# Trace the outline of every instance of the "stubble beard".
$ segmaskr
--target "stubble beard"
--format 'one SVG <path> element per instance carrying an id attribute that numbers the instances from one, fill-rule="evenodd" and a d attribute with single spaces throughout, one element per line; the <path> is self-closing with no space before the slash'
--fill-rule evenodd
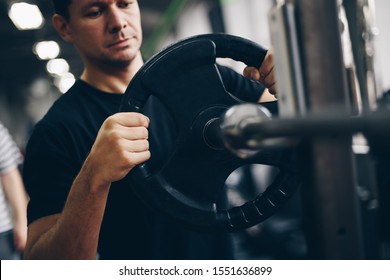
<path id="1" fill-rule="evenodd" d="M 97 60 L 100 67 L 107 68 L 120 69 L 124 69 L 128 67 L 136 57 L 137 55 L 135 52 L 134 54 L 120 55 L 122 56 L 115 57 L 108 55 L 104 55 L 100 56 L 98 60 Z"/>

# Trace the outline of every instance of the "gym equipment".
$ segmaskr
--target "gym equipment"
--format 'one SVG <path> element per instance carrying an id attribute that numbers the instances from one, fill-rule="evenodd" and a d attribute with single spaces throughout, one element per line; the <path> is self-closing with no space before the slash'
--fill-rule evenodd
<path id="1" fill-rule="evenodd" d="M 229 109 L 222 124 L 225 142 L 235 149 L 256 151 L 270 145 L 293 140 L 305 139 L 305 145 L 301 145 L 299 156 L 301 165 L 305 166 L 306 173 L 303 179 L 302 193 L 304 210 L 305 230 L 309 259 L 376 259 L 380 254 L 380 240 L 375 228 L 370 228 L 378 202 L 377 197 L 373 198 L 369 210 L 367 200 L 362 204 L 362 181 L 365 190 L 369 190 L 376 196 L 376 187 L 374 182 L 369 180 L 363 182 L 357 173 L 357 155 L 353 148 L 355 132 L 366 137 L 370 145 L 365 152 L 360 154 L 360 162 L 370 163 L 370 154 L 376 156 L 379 169 L 379 207 L 380 220 L 373 223 L 387 224 L 388 178 L 383 171 L 388 169 L 389 155 L 388 146 L 390 131 L 388 124 L 390 120 L 389 105 L 374 110 L 379 94 L 375 85 L 372 33 L 372 22 L 367 18 L 371 1 L 342 1 L 346 8 L 352 36 L 351 43 L 356 65 L 360 91 L 354 91 L 353 84 L 347 75 L 354 73 L 346 69 L 343 57 L 340 25 L 340 1 L 334 0 L 298 0 L 293 3 L 279 0 L 271 12 L 271 38 L 274 46 L 275 68 L 278 84 L 279 110 L 288 113 L 270 121 L 254 114 L 243 117 L 241 105 L 234 106 Z M 371 178 L 375 177 L 367 167 L 363 172 Z M 299 35 L 296 39 L 290 35 L 295 32 Z M 383 228 L 384 235 L 387 228 Z"/>
<path id="2" fill-rule="evenodd" d="M 300 184 L 298 172 L 292 162 L 293 152 L 289 149 L 265 149 L 252 157 L 240 158 L 235 156 L 226 149 L 222 142 L 220 128 L 221 116 L 232 106 L 243 102 L 226 90 L 216 63 L 216 58 L 229 58 L 243 62 L 247 65 L 259 67 L 267 51 L 249 40 L 235 36 L 223 34 L 206 34 L 189 38 L 169 46 L 148 60 L 138 72 L 126 90 L 119 111 L 142 112 L 146 102 L 151 95 L 159 99 L 174 120 L 177 130 L 177 137 L 174 150 L 162 167 L 154 171 L 149 162 L 139 165 L 129 173 L 128 177 L 133 183 L 134 191 L 148 205 L 190 227 L 202 231 L 231 231 L 252 226 L 268 218 L 289 199 Z M 225 208 L 224 184 L 228 176 L 237 168 L 252 163 L 256 163 L 277 166 L 280 171 L 273 183 L 261 194 L 252 200 L 240 206 Z M 151 141 L 160 135 L 149 135 Z M 259 109 L 266 118 L 264 109 Z"/>

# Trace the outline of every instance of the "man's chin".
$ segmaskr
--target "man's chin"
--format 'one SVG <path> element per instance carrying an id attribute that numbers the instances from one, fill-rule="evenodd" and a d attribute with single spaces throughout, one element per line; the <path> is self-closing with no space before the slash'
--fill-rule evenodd
<path id="1" fill-rule="evenodd" d="M 110 59 L 108 60 L 111 60 L 111 64 L 114 66 L 115 65 L 119 67 L 126 67 L 130 65 L 137 57 L 137 53 L 130 52 L 132 53 L 127 52 L 123 54 L 119 54 L 119 55 Z"/>
<path id="2" fill-rule="evenodd" d="M 126 68 L 130 65 L 133 60 L 134 59 L 125 58 L 121 57 L 123 58 L 108 58 L 101 60 L 100 61 L 100 65 L 103 67 L 122 68 Z"/>
<path id="3" fill-rule="evenodd" d="M 114 67 L 121 68 L 126 68 L 131 64 L 132 60 L 126 60 L 120 59 L 122 60 L 117 59 L 119 60 L 112 60 L 110 64 Z"/>

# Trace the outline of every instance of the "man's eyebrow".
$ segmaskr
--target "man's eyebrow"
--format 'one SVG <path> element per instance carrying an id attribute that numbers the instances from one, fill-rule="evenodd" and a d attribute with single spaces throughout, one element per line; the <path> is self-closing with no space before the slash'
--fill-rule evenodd
<path id="1" fill-rule="evenodd" d="M 82 6 L 81 10 L 83 11 L 87 11 L 88 9 L 92 7 L 97 7 L 95 6 L 99 7 L 104 6 L 104 2 L 97 0 L 86 4 L 83 6 Z"/>

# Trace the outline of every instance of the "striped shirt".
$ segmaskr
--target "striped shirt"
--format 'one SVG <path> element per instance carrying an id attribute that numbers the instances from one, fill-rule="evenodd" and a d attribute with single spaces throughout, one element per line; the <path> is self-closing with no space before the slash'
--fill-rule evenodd
<path id="1" fill-rule="evenodd" d="M 13 140 L 7 129 L 0 123 L 0 178 L 7 172 L 12 170 L 22 163 L 22 156 L 17 146 Z M 3 190 L 3 186 L 0 179 L 0 233 L 10 230 L 13 227 L 11 214 L 7 203 L 5 197 Z"/>

